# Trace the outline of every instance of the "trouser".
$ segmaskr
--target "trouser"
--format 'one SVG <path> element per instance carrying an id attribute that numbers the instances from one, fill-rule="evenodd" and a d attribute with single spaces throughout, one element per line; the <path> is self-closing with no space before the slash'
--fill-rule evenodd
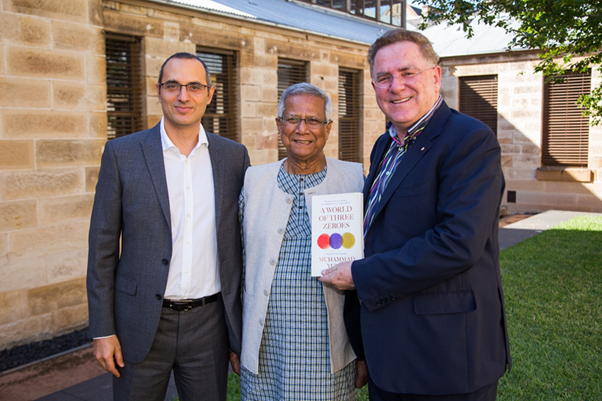
<path id="1" fill-rule="evenodd" d="M 211 401 L 226 401 L 229 345 L 223 302 L 220 294 L 218 301 L 185 311 L 178 312 L 163 307 L 158 329 L 150 351 L 144 361 L 139 364 L 125 363 L 125 368 L 119 368 L 121 378 L 113 377 L 113 392 L 115 401 L 164 401 L 172 369 L 180 401 L 206 400 Z"/>

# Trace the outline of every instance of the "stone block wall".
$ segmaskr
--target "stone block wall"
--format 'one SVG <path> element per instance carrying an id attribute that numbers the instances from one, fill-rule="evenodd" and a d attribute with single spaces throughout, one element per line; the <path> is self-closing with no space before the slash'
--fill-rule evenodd
<path id="1" fill-rule="evenodd" d="M 497 135 L 502 151 L 502 165 L 506 181 L 506 191 L 502 204 L 510 214 L 526 212 L 539 212 L 547 210 L 562 210 L 596 212 L 602 212 L 602 178 L 601 174 L 602 154 L 602 126 L 590 127 L 589 146 L 589 163 L 588 170 L 592 172 L 594 178 L 592 183 L 563 181 L 538 178 L 537 172 L 541 165 L 541 147 L 543 124 L 543 99 L 544 79 L 542 75 L 533 73 L 533 68 L 539 61 L 534 53 L 517 53 L 510 55 L 494 55 L 482 57 L 443 58 L 442 94 L 450 106 L 458 109 L 458 77 L 468 76 L 498 74 L 498 131 Z M 592 88 L 601 82 L 600 76 L 596 72 L 592 76 Z M 507 191 L 514 191 L 516 195 L 516 202 L 508 202 Z"/>
<path id="2" fill-rule="evenodd" d="M 276 161 L 278 157 L 278 140 L 275 119 L 277 112 L 277 65 L 279 57 L 304 61 L 308 62 L 311 83 L 323 89 L 333 100 L 334 124 L 325 151 L 329 157 L 338 157 L 338 119 L 336 115 L 338 104 L 338 67 L 363 70 L 362 93 L 363 120 L 361 129 L 363 146 L 362 152 L 365 168 L 369 167 L 369 155 L 374 141 L 384 130 L 384 118 L 376 104 L 371 86 L 366 58 L 368 47 L 273 27 L 268 24 L 261 24 L 202 13 L 180 8 L 154 4 L 147 7 L 130 5 L 125 1 L 104 3 L 104 29 L 109 32 L 133 35 L 143 38 L 144 60 L 146 79 L 146 119 L 148 127 L 155 124 L 161 119 L 161 108 L 157 101 L 155 87 L 162 62 L 172 54 L 179 51 L 195 52 L 197 47 L 235 51 L 238 56 L 241 141 L 248 148 L 252 164 L 261 164 Z"/>
<path id="3" fill-rule="evenodd" d="M 77 0 L 55 1 L 3 0 L 0 12 L 0 205 L 0 349 L 62 334 L 87 325 L 87 309 L 85 289 L 85 276 L 89 219 L 94 195 L 94 186 L 87 183 L 93 179 L 88 169 L 97 170 L 106 137 L 104 50 L 99 1 Z"/>
<path id="4" fill-rule="evenodd" d="M 384 130 L 384 118 L 375 102 L 366 59 L 368 46 L 283 29 L 266 24 L 202 12 L 174 5 L 136 0 L 64 0 L 58 1 L 0 0 L 0 349 L 60 335 L 87 326 L 87 304 L 85 286 L 89 221 L 102 151 L 107 138 L 106 91 L 104 32 L 141 37 L 145 99 L 144 119 L 148 128 L 162 118 L 155 87 L 161 65 L 168 56 L 179 51 L 195 53 L 197 46 L 237 52 L 239 75 L 239 119 L 243 144 L 247 145 L 253 165 L 276 161 L 278 141 L 275 121 L 277 105 L 277 57 L 308 61 L 311 82 L 326 91 L 333 100 L 334 124 L 326 150 L 327 156 L 338 156 L 338 68 L 360 69 L 362 117 L 361 126 L 365 171 L 369 166 L 369 157 L 374 141 Z"/>

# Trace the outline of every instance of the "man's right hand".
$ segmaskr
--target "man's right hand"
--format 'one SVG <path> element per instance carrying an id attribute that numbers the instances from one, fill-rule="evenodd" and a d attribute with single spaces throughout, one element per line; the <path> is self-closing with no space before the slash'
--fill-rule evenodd
<path id="1" fill-rule="evenodd" d="M 116 335 L 112 336 L 93 340 L 93 349 L 94 355 L 104 370 L 111 373 L 116 377 L 120 377 L 120 373 L 117 369 L 116 364 L 120 367 L 124 367 L 124 362 L 119 341 Z"/>

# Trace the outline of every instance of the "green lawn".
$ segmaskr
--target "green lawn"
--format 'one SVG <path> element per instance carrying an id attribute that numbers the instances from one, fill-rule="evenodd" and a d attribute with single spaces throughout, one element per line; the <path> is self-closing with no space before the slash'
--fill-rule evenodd
<path id="1" fill-rule="evenodd" d="M 513 364 L 513 370 L 501 380 L 498 395 L 498 400 L 602 400 L 602 218 L 580 216 L 501 252 L 501 264 Z"/>
<path id="2" fill-rule="evenodd" d="M 540 400 L 544 401 L 567 400 L 602 400 L 602 218 L 582 216 L 543 232 L 502 252 L 500 258 L 513 363 L 512 371 L 501 379 L 497 400 Z M 232 374 L 229 381 L 228 400 L 240 400 L 239 378 Z M 366 387 L 360 393 L 359 400 L 368 400 Z"/>

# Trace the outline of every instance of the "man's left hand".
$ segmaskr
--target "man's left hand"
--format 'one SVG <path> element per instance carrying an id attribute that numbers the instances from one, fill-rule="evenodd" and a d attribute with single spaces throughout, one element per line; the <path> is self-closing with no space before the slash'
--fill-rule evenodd
<path id="1" fill-rule="evenodd" d="M 367 364 L 365 360 L 356 360 L 356 366 L 355 387 L 357 388 L 361 388 L 368 383 L 368 371 Z"/>
<path id="2" fill-rule="evenodd" d="M 239 355 L 231 351 L 230 350 L 229 357 L 232 369 L 236 374 L 240 376 L 240 359 Z"/>
<path id="3" fill-rule="evenodd" d="M 326 270 L 322 270 L 322 277 L 317 278 L 324 284 L 332 286 L 340 290 L 351 290 L 355 289 L 353 278 L 351 272 L 351 268 L 352 262 L 342 262 L 331 268 Z"/>

